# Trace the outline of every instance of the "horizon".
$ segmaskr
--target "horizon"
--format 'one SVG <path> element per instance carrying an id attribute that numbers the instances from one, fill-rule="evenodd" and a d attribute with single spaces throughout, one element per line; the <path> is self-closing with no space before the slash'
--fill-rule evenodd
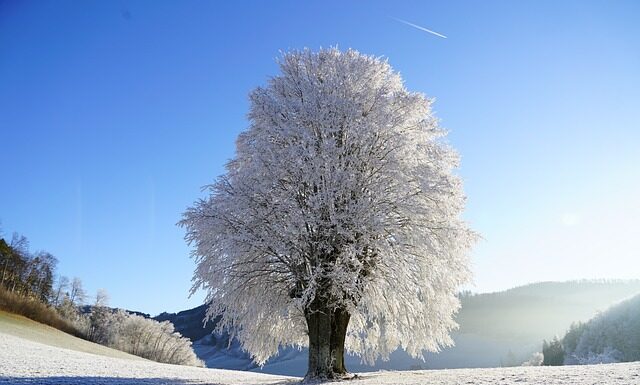
<path id="1" fill-rule="evenodd" d="M 639 235 L 640 155 L 634 145 L 640 142 L 640 117 L 634 109 L 640 102 L 640 2 L 563 2 L 475 3 L 419 2 L 358 4 L 334 2 L 319 4 L 237 2 L 233 4 L 150 2 L 88 3 L 44 2 L 0 3 L 0 126 L 5 146 L 0 154 L 6 187 L 0 190 L 0 228 L 7 239 L 15 231 L 29 238 L 31 251 L 47 250 L 59 259 L 58 274 L 80 278 L 92 297 L 100 287 L 110 292 L 110 306 L 151 314 L 174 313 L 204 304 L 203 291 L 187 299 L 195 266 L 182 229 L 176 226 L 186 208 L 203 195 L 202 188 L 224 172 L 224 164 L 235 155 L 235 137 L 247 127 L 248 93 L 278 73 L 276 61 L 281 50 L 335 46 L 386 58 L 410 90 L 435 98 L 434 110 L 449 134 L 447 141 L 461 154 L 460 174 L 468 200 L 464 217 L 482 237 L 470 254 L 475 282 L 459 289 L 489 294 L 535 283 L 599 279 L 637 280 L 640 263 L 633 242 Z"/>
<path id="2" fill-rule="evenodd" d="M 532 286 L 548 284 L 600 284 L 604 285 L 613 284 L 623 284 L 640 283 L 640 279 L 634 278 L 625 279 L 607 278 L 596 278 L 592 279 L 581 279 L 561 281 L 542 281 L 530 282 L 503 289 L 494 291 L 478 292 L 471 290 L 464 290 L 459 291 L 459 294 L 463 294 L 467 291 L 471 296 L 488 295 L 498 294 Z M 156 314 L 144 313 L 153 318 L 162 314 L 177 314 L 184 311 L 188 311 L 207 304 L 203 303 L 195 306 L 175 311 L 163 311 Z M 621 300 L 620 302 L 634 298 L 636 296 L 631 296 Z M 130 309 L 118 308 L 127 311 L 138 311 L 135 309 Z M 615 303 L 609 306 L 614 306 L 618 303 Z"/>

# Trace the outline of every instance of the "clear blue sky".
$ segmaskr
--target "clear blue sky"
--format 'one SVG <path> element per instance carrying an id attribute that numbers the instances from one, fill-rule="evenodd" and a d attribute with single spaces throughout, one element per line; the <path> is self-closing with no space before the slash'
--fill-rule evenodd
<path id="1" fill-rule="evenodd" d="M 278 71 L 275 62 L 280 50 L 337 46 L 385 57 L 404 77 L 408 88 L 436 97 L 435 110 L 450 133 L 449 141 L 460 151 L 468 202 L 467 219 L 484 237 L 473 252 L 476 291 L 491 291 L 539 280 L 605 277 L 640 278 L 640 257 L 636 243 L 640 237 L 640 150 L 640 3 L 636 1 L 519 1 L 365 2 L 349 1 L 323 2 L 1 1 L 0 6 L 0 118 L 2 181 L 0 192 L 0 218 L 5 236 L 17 231 L 29 237 L 33 250 L 46 249 L 60 258 L 59 273 L 82 278 L 90 294 L 103 287 L 111 293 L 111 305 L 152 313 L 181 310 L 201 303 L 203 294 L 187 299 L 193 265 L 181 229 L 175 226 L 185 208 L 201 195 L 200 188 L 222 173 L 225 161 L 234 155 L 234 139 L 247 125 L 248 92 Z M 447 35 L 446 40 L 393 20 L 394 16 Z"/>

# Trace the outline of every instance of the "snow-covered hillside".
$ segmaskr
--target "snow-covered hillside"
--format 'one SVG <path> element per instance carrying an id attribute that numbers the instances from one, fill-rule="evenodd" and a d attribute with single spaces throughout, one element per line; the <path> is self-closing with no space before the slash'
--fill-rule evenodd
<path id="1" fill-rule="evenodd" d="M 627 362 L 640 360 L 640 294 L 628 300 L 622 302 L 599 314 L 585 324 L 575 325 L 565 336 L 562 343 L 565 354 L 565 363 L 572 364 Z"/>
<path id="2" fill-rule="evenodd" d="M 133 360 L 144 360 L 143 358 L 88 341 L 68 334 L 47 325 L 42 324 L 21 316 L 1 311 L 0 312 L 0 333 L 6 334 L 32 341 L 52 346 L 70 349 L 72 350 L 110 357 L 121 358 Z"/>
<path id="3" fill-rule="evenodd" d="M 31 384 L 48 385 L 52 384 L 97 385 L 161 384 L 166 385 L 198 384 L 269 384 L 282 383 L 293 379 L 288 378 L 248 372 L 208 369 L 156 363 L 144 360 L 132 360 L 96 355 L 43 344 L 6 334 L 0 332 L 0 384 Z"/>
<path id="4" fill-rule="evenodd" d="M 0 332 L 0 384 L 25 385 L 185 385 L 277 384 L 282 385 L 299 383 L 300 379 L 296 378 L 237 371 L 199 368 L 155 363 L 155 362 L 101 356 L 43 344 Z M 640 384 L 640 363 L 552 367 L 527 367 L 484 369 L 469 369 L 365 373 L 359 376 L 358 385 L 389 385 L 393 384 L 412 385 L 425 384 L 444 385 L 465 384 L 488 385 L 513 385 L 542 384 L 584 385 L 599 384 L 622 385 Z"/>

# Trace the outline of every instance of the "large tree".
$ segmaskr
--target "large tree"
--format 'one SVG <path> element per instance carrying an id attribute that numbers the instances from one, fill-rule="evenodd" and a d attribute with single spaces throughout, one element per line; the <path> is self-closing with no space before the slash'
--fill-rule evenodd
<path id="1" fill-rule="evenodd" d="M 210 195 L 187 210 L 180 224 L 186 228 L 186 240 L 195 247 L 193 253 L 197 266 L 193 290 L 207 289 L 208 317 L 223 315 L 217 327 L 229 330 L 260 365 L 285 345 L 309 346 L 308 377 L 333 378 L 345 375 L 344 350 L 360 355 L 366 363 L 385 358 L 399 346 L 416 358 L 452 343 L 448 332 L 457 326 L 452 317 L 459 307 L 456 291 L 469 277 L 467 254 L 475 237 L 461 218 L 465 200 L 460 179 L 452 171 L 458 166 L 458 154 L 443 141 L 444 134 L 431 110 L 431 101 L 422 94 L 406 91 L 400 76 L 385 61 L 350 50 L 325 49 L 318 52 L 296 51 L 283 55 L 279 64 L 282 73 L 250 94 L 249 128 L 238 136 L 236 157 L 227 163 L 226 173 L 210 186 Z"/>

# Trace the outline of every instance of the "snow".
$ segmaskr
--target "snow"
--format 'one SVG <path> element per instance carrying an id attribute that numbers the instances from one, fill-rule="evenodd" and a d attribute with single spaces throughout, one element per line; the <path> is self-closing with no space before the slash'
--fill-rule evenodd
<path id="1" fill-rule="evenodd" d="M 204 385 L 254 384 L 258 385 L 279 384 L 298 384 L 301 378 L 268 375 L 248 372 L 170 365 L 141 360 L 132 360 L 96 355 L 43 344 L 0 332 L 0 384 L 33 385 Z M 540 384 L 589 385 L 593 384 L 624 385 L 640 384 L 640 361 L 635 363 L 550 367 L 530 367 L 409 371 L 402 372 L 392 371 L 359 374 L 359 381 L 344 381 L 361 385 L 416 385 L 420 384 L 443 385 L 465 384 L 484 385 L 517 385 Z"/>
<path id="2" fill-rule="evenodd" d="M 75 337 L 52 327 L 36 322 L 24 317 L 2 311 L 0 311 L 0 332 L 32 341 L 77 351 L 112 357 L 134 360 L 144 360 L 137 356 L 96 344 L 80 338 Z"/>
<path id="3" fill-rule="evenodd" d="M 295 381 L 295 378 L 217 369 L 209 369 L 156 363 L 151 361 L 122 359 L 91 354 L 38 343 L 0 332 L 0 384 L 33 384 L 46 385 L 57 384 L 116 385 L 151 384 L 155 385 L 202 384 L 281 384 Z"/>
<path id="4" fill-rule="evenodd" d="M 476 369 L 435 370 L 400 372 L 381 372 L 373 374 L 366 374 L 362 376 L 363 381 L 358 383 L 369 385 L 377 384 L 386 385 L 394 384 L 413 385 L 423 384 L 438 385 L 468 384 L 481 385 L 551 384 L 578 385 L 606 384 L 611 385 L 624 385 L 640 384 L 640 363 L 629 363 L 625 364 L 615 364 L 580 366 L 543 367 L 528 367 Z"/>

